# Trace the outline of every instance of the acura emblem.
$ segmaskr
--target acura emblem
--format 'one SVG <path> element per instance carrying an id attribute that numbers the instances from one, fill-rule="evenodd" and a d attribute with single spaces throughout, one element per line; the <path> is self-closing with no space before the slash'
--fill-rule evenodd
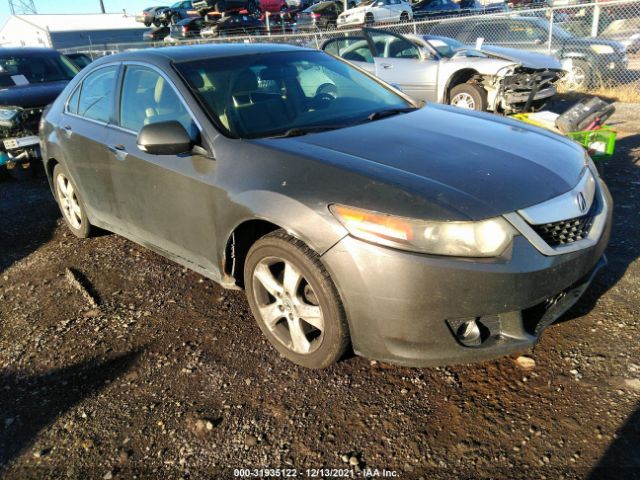
<path id="1" fill-rule="evenodd" d="M 580 212 L 584 213 L 586 211 L 587 207 L 587 203 L 585 198 L 582 192 L 579 192 L 577 196 L 577 204 L 580 210 Z"/>

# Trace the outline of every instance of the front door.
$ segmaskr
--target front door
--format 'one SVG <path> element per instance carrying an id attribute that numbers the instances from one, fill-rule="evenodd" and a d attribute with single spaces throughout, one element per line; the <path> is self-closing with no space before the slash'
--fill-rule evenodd
<path id="1" fill-rule="evenodd" d="M 371 29 L 365 29 L 365 33 L 374 49 L 375 74 L 380 78 L 388 83 L 400 86 L 403 92 L 417 100 L 437 101 L 437 90 L 438 60 L 421 52 L 417 46 L 402 36 Z"/>
<path id="2" fill-rule="evenodd" d="M 200 131 L 190 112 L 169 80 L 152 68 L 136 64 L 127 64 L 125 68 L 120 97 L 118 125 L 109 129 L 107 144 L 111 151 L 111 166 L 119 212 L 128 234 L 141 243 L 150 245 L 199 269 L 218 271 L 220 266 L 215 265 L 216 253 L 215 229 L 216 207 L 214 187 L 208 185 L 215 174 L 215 160 L 191 154 L 177 155 L 153 155 L 140 150 L 137 145 L 137 135 L 144 125 L 175 120 L 181 123 L 194 139 L 200 137 Z"/>

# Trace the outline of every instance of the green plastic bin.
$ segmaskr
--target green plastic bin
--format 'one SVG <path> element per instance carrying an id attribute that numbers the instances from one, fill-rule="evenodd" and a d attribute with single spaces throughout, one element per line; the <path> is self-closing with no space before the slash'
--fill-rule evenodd
<path id="1" fill-rule="evenodd" d="M 601 129 L 589 131 L 570 132 L 566 136 L 581 144 L 588 152 L 594 161 L 610 159 L 614 152 L 616 139 L 616 132 L 607 127 L 602 127 Z"/>

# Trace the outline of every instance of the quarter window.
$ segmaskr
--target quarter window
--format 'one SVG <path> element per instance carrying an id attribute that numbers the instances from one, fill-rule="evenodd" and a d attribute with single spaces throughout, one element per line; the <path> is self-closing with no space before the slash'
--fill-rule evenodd
<path id="1" fill-rule="evenodd" d="M 190 114 L 173 88 L 165 78 L 155 71 L 144 66 L 131 65 L 126 68 L 120 106 L 120 126 L 138 133 L 144 125 L 161 122 L 172 121 L 179 121 L 191 135 L 195 137 L 197 129 Z"/>
<path id="2" fill-rule="evenodd" d="M 95 71 L 91 73 L 83 80 L 77 109 L 76 113 L 81 116 L 106 123 L 110 120 L 113 102 L 113 93 L 115 89 L 115 81 L 117 74 L 118 66 L 109 66 Z"/>
<path id="3" fill-rule="evenodd" d="M 81 89 L 81 87 L 77 87 L 69 99 L 67 105 L 67 112 L 75 114 L 79 113 L 78 112 L 78 103 L 80 95 Z"/>

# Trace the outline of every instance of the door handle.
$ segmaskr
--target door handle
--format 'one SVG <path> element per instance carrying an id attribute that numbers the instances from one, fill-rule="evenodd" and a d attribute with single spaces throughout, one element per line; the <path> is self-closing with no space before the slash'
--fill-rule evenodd
<path id="1" fill-rule="evenodd" d="M 71 132 L 72 131 L 72 127 L 70 125 L 67 125 L 63 126 L 63 129 L 68 132 Z"/>
<path id="2" fill-rule="evenodd" d="M 126 159 L 127 155 L 126 149 L 124 145 L 120 144 L 116 145 L 112 145 L 107 147 L 109 151 L 110 151 L 114 154 L 117 159 L 123 161 Z"/>
<path id="3" fill-rule="evenodd" d="M 394 65 L 386 63 L 382 63 L 381 66 L 385 69 L 392 69 Z"/>

